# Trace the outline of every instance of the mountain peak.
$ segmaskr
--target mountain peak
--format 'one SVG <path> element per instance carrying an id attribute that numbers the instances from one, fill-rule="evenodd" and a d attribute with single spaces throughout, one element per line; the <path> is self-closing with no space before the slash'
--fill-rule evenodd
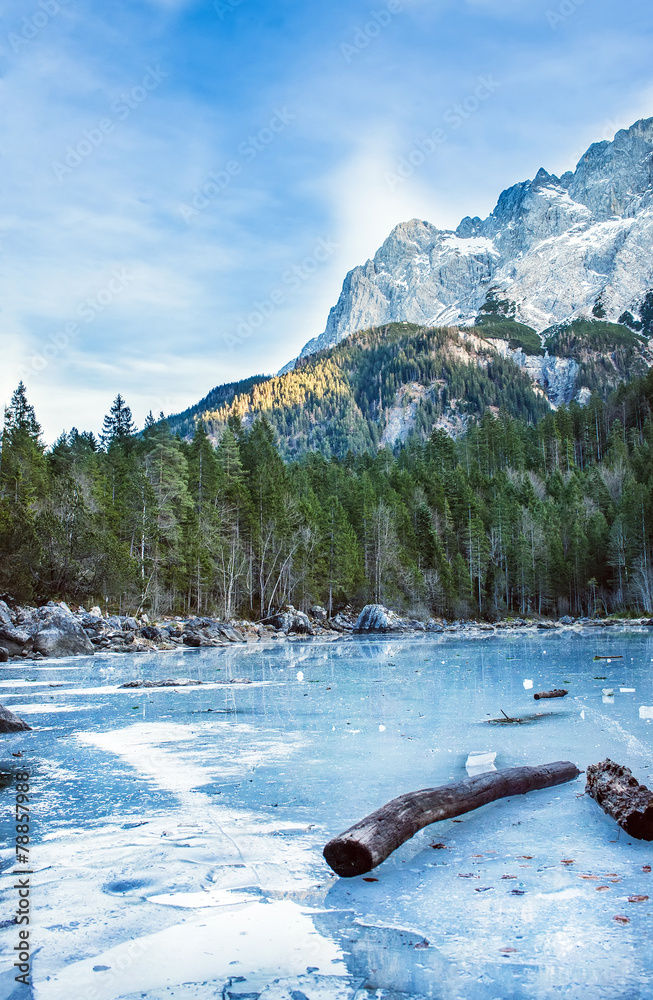
<path id="1" fill-rule="evenodd" d="M 515 318 L 540 331 L 552 325 L 598 314 L 614 322 L 627 312 L 635 323 L 647 294 L 653 289 L 653 118 L 647 118 L 617 132 L 613 140 L 593 143 L 574 169 L 558 177 L 541 167 L 532 181 L 521 181 L 504 190 L 488 219 L 465 217 L 455 231 L 443 230 L 425 220 L 415 218 L 397 224 L 372 259 L 347 273 L 338 302 L 330 311 L 324 333 L 308 342 L 300 353 L 302 357 L 334 345 L 355 331 L 402 321 L 428 325 L 474 323 L 490 289 L 500 298 L 515 303 Z"/>

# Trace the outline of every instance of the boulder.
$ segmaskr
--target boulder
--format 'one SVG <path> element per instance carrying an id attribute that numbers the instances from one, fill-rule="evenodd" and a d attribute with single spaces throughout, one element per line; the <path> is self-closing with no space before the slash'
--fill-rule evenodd
<path id="1" fill-rule="evenodd" d="M 8 649 L 0 645 L 0 662 L 7 662 L 10 654 Z"/>
<path id="2" fill-rule="evenodd" d="M 0 732 L 7 733 L 22 731 L 28 731 L 32 728 L 19 717 L 4 706 L 0 704 Z"/>
<path id="3" fill-rule="evenodd" d="M 359 633 L 374 632 L 386 633 L 392 631 L 403 631 L 410 626 L 392 611 L 379 604 L 371 604 L 364 607 L 357 620 L 354 631 Z"/>
<path id="4" fill-rule="evenodd" d="M 430 620 L 426 623 L 425 630 L 428 632 L 435 633 L 439 633 L 444 632 L 443 626 L 438 622 L 434 620 Z"/>
<path id="5" fill-rule="evenodd" d="M 286 605 L 280 611 L 269 617 L 263 620 L 263 624 L 268 624 L 277 629 L 286 633 L 313 634 L 313 629 L 310 621 L 307 615 L 300 611 L 298 611 L 291 605 Z"/>
<path id="6" fill-rule="evenodd" d="M 186 632 L 183 637 L 184 644 L 190 647 L 200 647 L 202 644 L 202 639 L 200 635 L 196 633 L 192 632 Z"/>
<path id="7" fill-rule="evenodd" d="M 322 607 L 318 605 L 314 605 L 309 609 L 309 613 L 312 618 L 316 621 L 322 624 L 327 623 L 327 615 L 326 610 Z"/>
<path id="8" fill-rule="evenodd" d="M 97 606 L 93 606 L 90 610 L 89 615 L 95 618 L 102 618 L 102 614 L 101 609 Z"/>
<path id="9" fill-rule="evenodd" d="M 223 636 L 231 642 L 238 642 L 243 641 L 243 637 L 233 626 L 226 624 L 218 624 L 217 627 L 219 634 Z"/>
<path id="10" fill-rule="evenodd" d="M 355 622 L 341 612 L 339 612 L 329 622 L 330 627 L 339 632 L 348 631 L 352 631 L 355 626 Z"/>
<path id="11" fill-rule="evenodd" d="M 47 657 L 61 657 L 79 655 L 93 655 L 94 646 L 75 617 L 64 602 L 58 604 L 50 604 L 36 610 L 30 628 L 33 650 Z"/>
<path id="12" fill-rule="evenodd" d="M 560 624 L 565 625 L 572 625 L 573 623 L 573 619 L 569 616 L 565 616 L 560 619 Z"/>
<path id="13" fill-rule="evenodd" d="M 0 625 L 0 642 L 5 640 L 17 646 L 22 647 L 28 643 L 30 636 L 28 632 L 24 630 L 18 629 L 12 626 L 8 626 L 4 625 Z"/>
<path id="14" fill-rule="evenodd" d="M 139 634 L 144 638 L 153 641 L 159 641 L 164 638 L 164 634 L 162 630 L 155 626 L 151 625 L 146 625 L 141 628 Z"/>
<path id="15" fill-rule="evenodd" d="M 0 600 L 0 624 L 7 627 L 13 627 L 13 620 L 11 615 L 10 610 L 4 600 Z"/>

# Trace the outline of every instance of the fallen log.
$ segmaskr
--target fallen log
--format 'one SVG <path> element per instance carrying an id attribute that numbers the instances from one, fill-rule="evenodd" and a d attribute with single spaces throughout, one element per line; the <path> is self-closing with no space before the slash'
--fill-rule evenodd
<path id="1" fill-rule="evenodd" d="M 580 773 L 575 763 L 560 761 L 536 767 L 522 766 L 485 774 L 459 782 L 406 794 L 392 800 L 332 840 L 325 846 L 323 854 L 330 867 L 340 876 L 352 877 L 366 873 L 381 864 L 390 854 L 424 827 L 438 821 L 455 817 L 498 799 L 564 783 L 575 779 Z"/>
<path id="2" fill-rule="evenodd" d="M 617 764 L 608 758 L 602 762 L 587 767 L 586 792 L 630 835 L 637 839 L 649 841 L 653 840 L 653 793 L 644 785 L 640 784 L 627 767 Z"/>
<path id="3" fill-rule="evenodd" d="M 538 721 L 544 718 L 552 717 L 558 714 L 553 712 L 540 712 L 530 715 L 518 717 L 510 717 L 502 710 L 504 718 L 490 719 L 485 720 L 486 724 L 495 725 L 523 725 Z"/>
<path id="4" fill-rule="evenodd" d="M 553 690 L 536 693 L 533 696 L 535 700 L 559 698 L 565 697 L 569 692 L 565 689 L 553 689 Z"/>

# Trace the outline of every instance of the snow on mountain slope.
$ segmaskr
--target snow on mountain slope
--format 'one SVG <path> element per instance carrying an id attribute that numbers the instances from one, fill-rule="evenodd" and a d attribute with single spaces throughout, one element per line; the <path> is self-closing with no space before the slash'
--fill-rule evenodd
<path id="1" fill-rule="evenodd" d="M 554 324 L 591 314 L 596 307 L 607 320 L 616 321 L 626 309 L 637 318 L 642 300 L 653 287 L 653 117 L 618 133 L 613 141 L 593 144 L 580 160 L 575 171 L 558 178 L 541 169 L 533 180 L 520 183 L 503 192 L 493 213 L 486 219 L 465 218 L 455 232 L 441 230 L 428 222 L 415 219 L 398 225 L 371 260 L 347 273 L 339 300 L 330 312 L 324 333 L 308 342 L 300 353 L 300 358 L 331 346 L 359 330 L 401 320 L 430 325 L 471 325 L 490 291 L 517 304 L 516 319 L 541 331 Z"/>

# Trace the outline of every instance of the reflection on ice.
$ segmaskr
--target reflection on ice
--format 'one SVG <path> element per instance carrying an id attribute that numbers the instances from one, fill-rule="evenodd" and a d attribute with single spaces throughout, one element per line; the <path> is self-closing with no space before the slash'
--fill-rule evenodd
<path id="1" fill-rule="evenodd" d="M 180 983 L 213 981 L 222 984 L 233 978 L 244 976 L 250 993 L 259 993 L 275 978 L 300 975 L 310 966 L 321 972 L 343 975 L 347 972 L 340 947 L 317 932 L 310 915 L 295 903 L 288 901 L 252 901 L 221 910 L 210 910 L 197 921 L 180 923 L 172 927 L 125 942 L 92 957 L 68 964 L 52 979 L 38 983 L 38 1000 L 110 1000 L 133 993 L 138 995 L 150 989 L 170 987 Z M 93 971 L 98 966 L 104 967 L 100 972 Z"/>

